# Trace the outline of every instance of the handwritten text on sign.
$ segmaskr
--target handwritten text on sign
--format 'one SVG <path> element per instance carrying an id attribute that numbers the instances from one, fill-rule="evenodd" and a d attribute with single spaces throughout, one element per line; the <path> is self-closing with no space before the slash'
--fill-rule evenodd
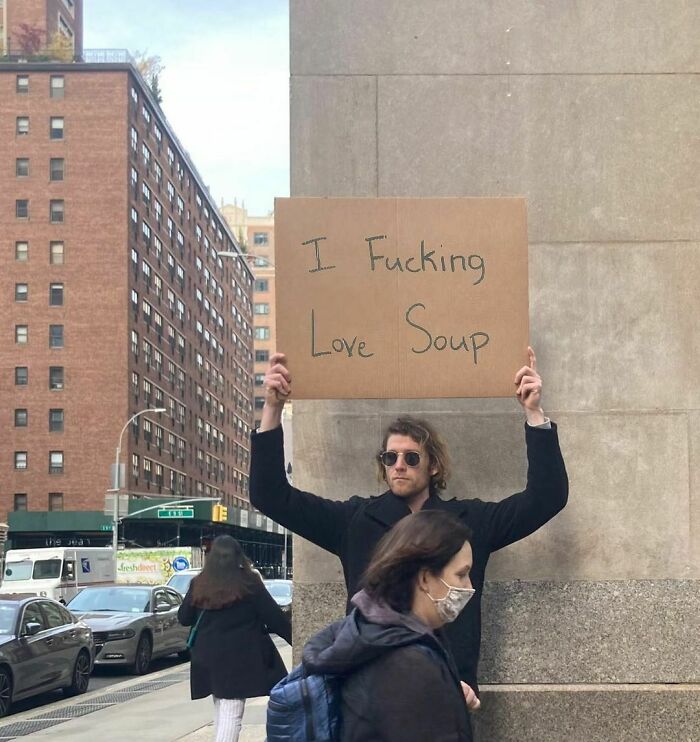
<path id="1" fill-rule="evenodd" d="M 514 371 L 522 364 L 528 331 L 526 207 L 523 199 L 278 199 L 276 203 L 277 347 L 288 354 L 295 398 L 384 398 L 510 396 Z"/>

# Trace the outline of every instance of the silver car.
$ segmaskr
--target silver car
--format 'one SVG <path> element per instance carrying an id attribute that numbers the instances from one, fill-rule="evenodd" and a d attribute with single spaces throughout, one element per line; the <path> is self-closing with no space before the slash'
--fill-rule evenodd
<path id="1" fill-rule="evenodd" d="M 93 662 L 94 647 L 92 633 L 88 626 L 77 620 L 63 605 L 49 598 L 22 598 L 18 596 L 7 595 L 0 598 L 0 717 L 8 714 L 13 702 L 61 687 L 66 695 L 77 695 L 87 692 Z"/>
<path id="2" fill-rule="evenodd" d="M 201 568 L 192 568 L 174 573 L 169 579 L 167 585 L 175 590 L 183 596 L 186 594 L 191 582 L 194 577 L 201 573 Z"/>
<path id="3" fill-rule="evenodd" d="M 95 643 L 95 665 L 127 665 L 136 674 L 142 675 L 148 671 L 152 659 L 176 653 L 184 659 L 189 656 L 187 641 L 190 629 L 179 624 L 177 613 L 183 598 L 176 591 L 166 586 L 136 585 L 122 585 L 86 587 L 67 604 L 69 610 L 92 629 Z"/>

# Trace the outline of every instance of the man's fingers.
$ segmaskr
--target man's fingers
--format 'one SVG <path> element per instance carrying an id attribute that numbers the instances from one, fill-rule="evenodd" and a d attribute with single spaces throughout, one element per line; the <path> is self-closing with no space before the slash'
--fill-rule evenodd
<path id="1" fill-rule="evenodd" d="M 277 352 L 273 353 L 269 360 L 270 366 L 272 366 L 279 363 L 286 366 L 287 360 L 287 356 L 283 353 Z"/>
<path id="2" fill-rule="evenodd" d="M 274 375 L 278 375 L 285 378 L 286 380 L 291 382 L 291 375 L 286 367 L 280 364 L 275 364 L 268 369 L 267 374 L 269 376 Z"/>
<path id="3" fill-rule="evenodd" d="M 528 351 L 529 365 L 537 374 L 537 366 L 536 357 L 534 351 L 532 347 L 528 346 Z"/>
<path id="4" fill-rule="evenodd" d="M 540 378 L 536 370 L 528 366 L 524 366 L 517 372 L 515 378 L 514 383 L 517 385 L 521 383 L 525 377 Z"/>

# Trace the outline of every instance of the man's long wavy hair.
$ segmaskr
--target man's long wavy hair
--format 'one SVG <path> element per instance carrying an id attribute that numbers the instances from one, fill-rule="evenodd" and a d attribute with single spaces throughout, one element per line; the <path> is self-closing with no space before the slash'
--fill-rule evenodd
<path id="1" fill-rule="evenodd" d="M 471 530 L 452 514 L 439 510 L 423 510 L 403 518 L 386 533 L 378 543 L 363 578 L 362 586 L 373 599 L 386 604 L 400 613 L 407 613 L 411 611 L 416 583 L 421 570 L 426 569 L 433 575 L 440 575 L 445 567 L 471 537 Z"/>
<path id="2" fill-rule="evenodd" d="M 250 562 L 244 553 L 238 541 L 229 535 L 220 535 L 213 540 L 203 571 L 192 580 L 192 604 L 199 608 L 215 610 L 228 606 L 251 594 L 260 578 L 252 571 Z"/>
<path id="3" fill-rule="evenodd" d="M 430 494 L 437 494 L 438 490 L 446 489 L 451 472 L 451 467 L 446 444 L 443 439 L 427 421 L 407 416 L 403 416 L 398 418 L 385 429 L 381 451 L 377 453 L 378 480 L 386 482 L 386 470 L 379 458 L 379 454 L 386 449 L 388 439 L 392 435 L 400 435 L 409 437 L 424 447 L 429 457 L 429 467 L 438 469 L 431 477 L 429 488 Z"/>

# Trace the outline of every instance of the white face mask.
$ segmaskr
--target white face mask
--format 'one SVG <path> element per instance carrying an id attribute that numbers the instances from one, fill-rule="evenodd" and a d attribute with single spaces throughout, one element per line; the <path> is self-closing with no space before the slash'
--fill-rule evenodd
<path id="1" fill-rule="evenodd" d="M 435 598 L 426 590 L 426 594 L 434 603 L 439 618 L 445 623 L 449 623 L 455 620 L 475 593 L 475 589 L 471 588 L 463 588 L 452 586 L 440 578 L 441 581 L 448 589 L 446 596 L 442 598 Z"/>

